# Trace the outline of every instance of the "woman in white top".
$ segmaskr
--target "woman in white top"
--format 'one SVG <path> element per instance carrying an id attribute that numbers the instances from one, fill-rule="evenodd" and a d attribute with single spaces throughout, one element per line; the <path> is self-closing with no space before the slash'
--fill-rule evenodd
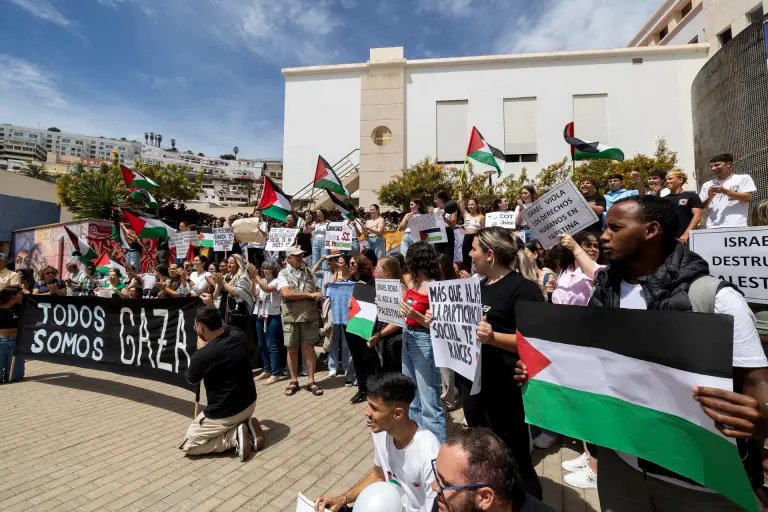
<path id="1" fill-rule="evenodd" d="M 380 210 L 378 204 L 374 204 L 369 207 L 370 219 L 365 222 L 365 227 L 363 233 L 366 238 L 366 247 L 372 249 L 378 258 L 382 257 L 385 253 L 385 241 L 384 237 L 385 227 L 385 223 L 384 218 L 380 216 Z"/>
<path id="2" fill-rule="evenodd" d="M 281 374 L 280 361 L 280 347 L 282 343 L 282 324 L 281 317 L 280 296 L 277 287 L 278 264 L 272 260 L 261 263 L 261 276 L 255 267 L 249 266 L 249 273 L 253 280 L 252 292 L 257 301 L 254 310 L 256 332 L 263 371 L 256 380 L 268 379 L 264 384 L 272 384 L 278 381 Z"/>
<path id="3" fill-rule="evenodd" d="M 532 241 L 530 229 L 527 224 L 523 215 L 524 210 L 530 206 L 538 197 L 537 193 L 533 185 L 524 185 L 521 190 L 517 205 L 514 212 L 516 226 L 518 230 L 523 232 L 525 237 L 525 242 Z"/>
<path id="4" fill-rule="evenodd" d="M 330 253 L 325 247 L 325 241 L 327 225 L 327 215 L 324 209 L 318 209 L 313 212 L 309 211 L 305 215 L 306 223 L 303 229 L 305 234 L 311 234 L 312 260 L 313 266 L 320 260 L 322 255 L 326 255 Z M 327 264 L 324 263 L 323 270 L 327 270 Z"/>
<path id="5" fill-rule="evenodd" d="M 414 215 L 418 215 L 426 213 L 423 202 L 417 198 L 411 198 L 409 205 L 409 211 L 403 217 L 399 224 L 398 229 L 404 232 L 401 243 L 401 253 L 405 255 L 409 246 L 413 241 L 413 235 L 408 225 L 409 221 Z M 414 234 L 418 237 L 418 233 Z"/>
<path id="6" fill-rule="evenodd" d="M 469 255 L 472 248 L 472 242 L 477 231 L 485 226 L 485 216 L 481 212 L 476 199 L 471 198 L 467 200 L 466 208 L 463 215 L 464 219 L 464 238 L 462 244 L 462 257 L 464 270 L 471 273 L 472 261 Z"/>

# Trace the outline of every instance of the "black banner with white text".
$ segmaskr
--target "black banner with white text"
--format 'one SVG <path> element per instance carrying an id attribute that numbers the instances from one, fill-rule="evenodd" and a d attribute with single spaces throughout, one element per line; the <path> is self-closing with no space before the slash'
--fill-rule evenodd
<path id="1" fill-rule="evenodd" d="M 65 297 L 26 295 L 23 303 L 15 354 L 58 363 L 91 368 L 164 382 L 190 389 L 194 388 L 186 380 L 185 375 L 191 356 L 196 348 L 197 335 L 194 330 L 195 312 L 202 302 L 196 298 L 150 299 L 108 299 L 96 297 Z"/>

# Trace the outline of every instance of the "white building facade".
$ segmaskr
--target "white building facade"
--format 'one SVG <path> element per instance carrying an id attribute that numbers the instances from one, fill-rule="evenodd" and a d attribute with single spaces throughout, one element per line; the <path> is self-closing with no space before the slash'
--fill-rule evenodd
<path id="1" fill-rule="evenodd" d="M 361 206 L 376 202 L 376 190 L 402 168 L 429 157 L 446 164 L 462 165 L 471 128 L 475 125 L 489 143 L 505 152 L 504 174 L 519 173 L 524 166 L 530 175 L 570 154 L 562 135 L 565 124 L 574 120 L 576 136 L 588 140 L 596 140 L 622 149 L 628 158 L 637 153 L 653 153 L 657 139 L 663 137 L 678 154 L 680 168 L 692 171 L 693 158 L 690 94 L 692 80 L 706 61 L 709 47 L 705 44 L 603 50 L 418 60 L 404 60 L 402 48 L 372 49 L 368 63 L 285 69 L 284 190 L 290 194 L 311 182 L 318 153 L 331 162 L 360 147 L 359 188 Z"/>
<path id="2" fill-rule="evenodd" d="M 113 152 L 116 149 L 120 161 L 134 160 L 141 151 L 142 143 L 136 141 L 90 136 L 65 132 L 49 131 L 45 129 L 39 129 L 9 124 L 0 124 L 0 139 L 25 141 L 39 144 L 48 152 L 58 155 L 95 159 L 101 159 L 108 160 L 112 158 Z"/>

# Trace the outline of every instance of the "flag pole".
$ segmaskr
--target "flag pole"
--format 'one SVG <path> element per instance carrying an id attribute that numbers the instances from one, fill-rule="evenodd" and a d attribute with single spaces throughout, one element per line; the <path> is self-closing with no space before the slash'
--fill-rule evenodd
<path id="1" fill-rule="evenodd" d="M 463 200 L 463 189 L 466 184 L 466 180 L 467 176 L 466 172 L 466 168 L 468 160 L 468 155 L 465 155 L 465 159 L 463 164 L 462 171 L 460 177 L 459 200 Z"/>

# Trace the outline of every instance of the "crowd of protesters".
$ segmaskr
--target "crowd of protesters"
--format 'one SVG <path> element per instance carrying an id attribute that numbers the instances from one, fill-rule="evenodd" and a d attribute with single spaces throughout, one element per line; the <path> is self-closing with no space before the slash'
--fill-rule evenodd
<path id="1" fill-rule="evenodd" d="M 691 232 L 705 219 L 706 229 L 747 226 L 748 205 L 755 187 L 749 175 L 733 175 L 731 154 L 712 158 L 713 180 L 704 183 L 699 194 L 684 190 L 688 177 L 682 172 L 653 171 L 645 184 L 633 172 L 634 190 L 625 189 L 621 175 L 610 176 L 606 195 L 598 194 L 594 178 L 582 177 L 578 187 L 599 220 L 574 236 L 562 235 L 558 244 L 546 251 L 524 219 L 523 212 L 538 199 L 534 186 L 524 186 L 514 206 L 504 197 L 494 201 L 489 211 L 514 211 L 515 229 L 485 226 L 484 209 L 475 198 L 455 201 L 444 191 L 435 195 L 433 211 L 440 212 L 445 222 L 445 241 L 433 245 L 408 229 L 410 219 L 429 210 L 420 199 L 412 199 L 397 228 L 403 232 L 401 247 L 387 254 L 384 235 L 387 227 L 377 204 L 363 211 L 368 219 L 347 221 L 356 235 L 352 251 L 332 252 L 324 247 L 327 222 L 342 220 L 339 212 L 313 208 L 302 215 L 291 213 L 282 224 L 270 220 L 269 227 L 294 227 L 299 230 L 296 245 L 284 253 L 266 253 L 265 241 L 238 244 L 224 257 L 197 249 L 184 261 L 162 254 L 152 272 L 142 274 L 129 264 L 124 275 L 115 267 L 102 277 L 91 264 L 69 263 L 67 280 L 61 280 L 55 267 L 44 267 L 37 280 L 27 272 L 11 273 L 0 255 L 0 348 L 16 335 L 11 319 L 24 293 L 60 295 L 98 295 L 128 299 L 196 296 L 221 317 L 221 325 L 210 310 L 201 321 L 215 337 L 225 325 L 237 327 L 248 349 L 250 368 L 260 370 L 255 379 L 271 385 L 288 376 L 285 396 L 300 392 L 300 376 L 306 376 L 306 391 L 321 396 L 315 347 L 322 346 L 327 362 L 327 379 L 342 378 L 357 390 L 350 403 L 365 403 L 376 450 L 375 468 L 344 496 L 320 497 L 318 504 L 338 511 L 353 501 L 368 484 L 384 479 L 384 468 L 397 463 L 402 471 L 422 470 L 424 487 L 405 494 L 406 510 L 424 510 L 425 501 L 456 505 L 451 510 L 519 510 L 522 502 L 538 503 L 543 491 L 533 464 L 532 448 L 547 449 L 559 440 L 557 433 L 542 430 L 533 433 L 525 421 L 522 396 L 514 375 L 521 373 L 517 352 L 515 306 L 518 301 L 542 301 L 575 306 L 609 306 L 687 310 L 684 301 L 672 306 L 664 302 L 675 286 L 684 294 L 688 288 L 668 275 L 698 264 L 690 279 L 707 273 L 705 262 L 686 247 Z M 471 394 L 472 383 L 448 370 L 436 368 L 430 335 L 429 282 L 473 276 L 481 277 L 482 304 L 487 312 L 477 329 L 483 367 L 479 393 Z M 449 436 L 446 413 L 463 407 L 465 425 L 483 435 L 491 457 L 495 443 L 502 443 L 511 462 L 498 454 L 498 464 L 507 464 L 514 490 L 472 481 L 462 485 L 445 485 L 450 464 L 440 460 L 451 456 L 453 445 L 472 463 L 476 443 L 460 434 Z M 399 279 L 405 288 L 401 308 L 406 327 L 378 322 L 369 340 L 345 331 L 352 284 L 372 286 L 376 278 Z M 615 510 L 644 510 L 624 507 L 615 475 L 639 470 L 612 451 L 585 444 L 583 455 L 563 463 L 565 483 L 580 488 L 598 488 L 597 459 L 607 458 L 614 474 L 600 490 L 601 501 L 613 504 Z M 747 383 L 734 391 L 768 402 L 761 390 L 768 382 L 768 363 L 762 351 L 758 330 L 742 323 L 733 366 L 743 372 Z M 662 494 L 679 491 L 699 510 L 728 510 L 719 496 L 665 474 Z M 745 300 L 732 287 L 724 287 L 722 312 L 754 320 Z M 225 433 L 218 431 L 220 449 L 230 449 L 253 426 L 240 419 Z M 462 489 L 476 490 L 489 486 L 496 494 L 496 507 L 478 507 L 487 496 L 478 493 L 465 503 L 456 497 Z M 766 204 L 755 207 L 755 224 L 765 224 Z M 417 438 L 418 446 L 405 455 L 394 453 Z M 642 287 L 638 280 L 653 274 L 653 290 Z M 239 217 L 215 220 L 214 227 L 234 223 Z M 643 304 L 629 304 L 629 292 Z M 660 505 L 652 510 L 684 510 Z M 518 504 L 511 508 L 498 507 L 507 501 Z"/>

